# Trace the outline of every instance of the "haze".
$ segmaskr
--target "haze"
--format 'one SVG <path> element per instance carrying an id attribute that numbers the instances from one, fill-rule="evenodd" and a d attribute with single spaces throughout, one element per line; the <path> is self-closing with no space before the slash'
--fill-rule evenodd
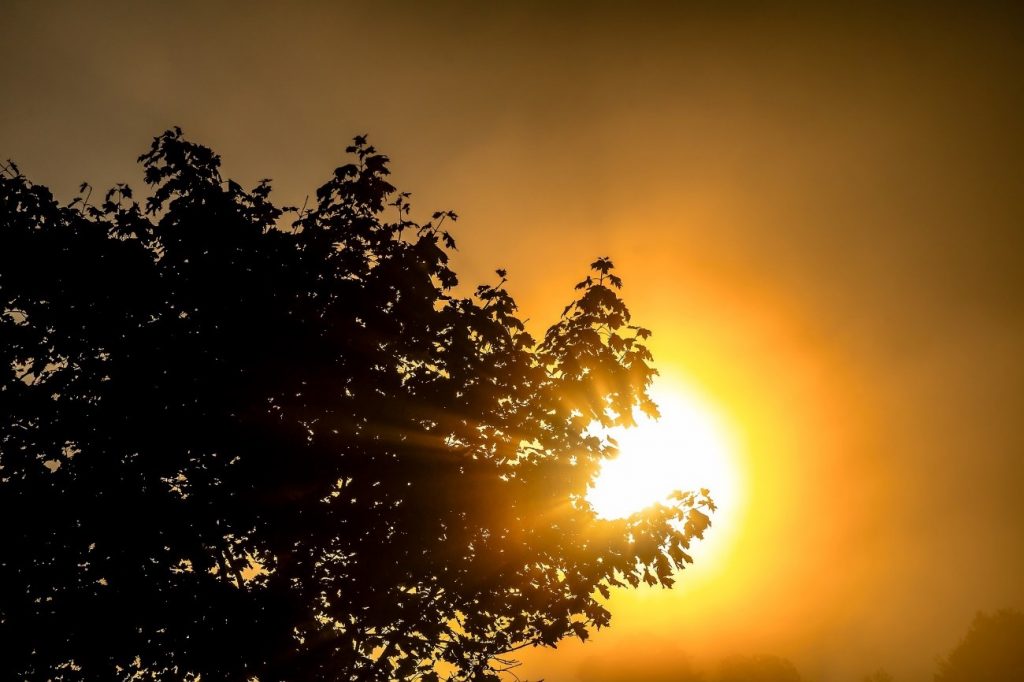
<path id="1" fill-rule="evenodd" d="M 341 163 L 348 139 L 361 132 L 392 158 L 398 186 L 412 192 L 416 211 L 457 210 L 458 272 L 468 286 L 487 279 L 495 266 L 509 269 L 511 289 L 536 330 L 554 320 L 595 256 L 611 255 L 625 281 L 624 296 L 639 323 L 654 330 L 651 347 L 664 378 L 689 386 L 715 405 L 736 432 L 746 500 L 728 533 L 731 547 L 708 566 L 696 565 L 675 590 L 619 593 L 612 597 L 613 626 L 586 644 L 527 654 L 521 673 L 555 682 L 667 679 L 684 659 L 705 664 L 722 655 L 768 653 L 791 659 L 807 679 L 857 679 L 881 666 L 900 680 L 927 680 L 979 609 L 1024 608 L 1024 221 L 1024 47 L 1021 9 L 930 5 L 704 9 L 654 3 L 387 4 L 269 3 L 47 3 L 8 1 L 0 5 L 0 157 L 14 159 L 28 176 L 69 200 L 84 179 L 101 189 L 121 181 L 143 186 L 135 159 L 158 133 L 173 125 L 222 154 L 226 174 L 247 185 L 272 176 L 277 197 L 298 205 Z"/>

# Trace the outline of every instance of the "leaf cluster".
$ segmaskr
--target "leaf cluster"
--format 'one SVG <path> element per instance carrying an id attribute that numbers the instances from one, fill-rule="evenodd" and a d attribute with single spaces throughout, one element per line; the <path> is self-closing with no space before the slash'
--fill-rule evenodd
<path id="1" fill-rule="evenodd" d="M 0 642 L 3 679 L 134 679 L 385 680 L 490 679 L 515 663 L 507 655 L 526 646 L 553 645 L 610 623 L 604 601 L 613 585 L 672 585 L 674 572 L 692 561 L 687 548 L 709 525 L 707 492 L 679 494 L 675 502 L 622 520 L 599 520 L 584 498 L 601 462 L 615 450 L 588 427 L 631 423 L 633 407 L 657 413 L 646 391 L 654 374 L 644 328 L 632 324 L 610 259 L 599 259 L 560 319 L 537 342 L 527 331 L 500 269 L 497 282 L 460 296 L 449 258 L 456 242 L 446 228 L 458 215 L 440 211 L 423 223 L 412 220 L 408 197 L 389 184 L 388 159 L 359 136 L 309 208 L 276 207 L 268 179 L 249 190 L 221 177 L 219 156 L 173 129 L 156 138 L 141 161 L 150 195 L 139 205 L 127 185 L 118 185 L 93 206 L 91 186 L 66 206 L 9 164 L 0 176 L 0 497 Z"/>

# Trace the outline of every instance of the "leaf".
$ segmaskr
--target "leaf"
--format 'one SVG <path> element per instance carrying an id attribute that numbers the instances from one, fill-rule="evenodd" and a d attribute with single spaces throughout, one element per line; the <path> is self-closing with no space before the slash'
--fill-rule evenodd
<path id="1" fill-rule="evenodd" d="M 575 285 L 575 289 L 579 290 L 587 288 L 593 286 L 593 279 L 589 276 L 584 279 L 584 280 L 580 282 Z"/>

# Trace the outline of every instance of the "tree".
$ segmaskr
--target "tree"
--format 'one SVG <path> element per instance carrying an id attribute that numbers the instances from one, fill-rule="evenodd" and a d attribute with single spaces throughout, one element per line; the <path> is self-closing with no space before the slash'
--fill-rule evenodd
<path id="1" fill-rule="evenodd" d="M 1024 613 L 1013 610 L 1001 610 L 991 615 L 981 612 L 977 614 L 964 638 L 939 665 L 939 669 L 935 677 L 935 682 L 992 682 L 1024 679 Z"/>
<path id="2" fill-rule="evenodd" d="M 501 270 L 471 296 L 460 295 L 448 258 L 455 241 L 445 229 L 457 216 L 445 211 L 422 223 L 412 220 L 407 196 L 388 184 L 388 160 L 359 136 L 308 210 L 274 206 L 269 179 L 248 190 L 220 176 L 220 157 L 173 130 L 160 135 L 140 159 L 151 194 L 140 207 L 127 185 L 118 185 L 92 206 L 90 188 L 66 206 L 9 164 L 0 179 L 0 507 L 0 642 L 3 679 L 240 679 L 279 680 L 490 679 L 513 663 L 507 655 L 526 646 L 547 645 L 608 625 L 611 616 L 600 600 L 613 585 L 672 584 L 674 571 L 692 561 L 686 550 L 709 524 L 707 491 L 677 494 L 674 502 L 622 520 L 598 520 L 584 497 L 601 461 L 614 454 L 614 445 L 590 427 L 632 424 L 634 408 L 657 414 L 646 390 L 654 373 L 643 327 L 632 324 L 610 259 L 598 258 L 571 304 L 538 342 L 526 331 Z"/>
<path id="3" fill-rule="evenodd" d="M 769 655 L 757 655 L 753 656 L 732 656 L 721 662 L 716 682 L 801 682 L 801 677 L 792 662 L 786 659 Z"/>

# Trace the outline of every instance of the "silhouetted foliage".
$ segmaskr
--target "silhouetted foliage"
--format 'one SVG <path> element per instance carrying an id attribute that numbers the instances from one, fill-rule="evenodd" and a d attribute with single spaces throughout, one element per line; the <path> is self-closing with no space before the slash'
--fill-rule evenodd
<path id="1" fill-rule="evenodd" d="M 947 658 L 939 663 L 939 669 L 934 682 L 1007 682 L 1011 680 L 1024 680 L 1024 613 L 1012 610 L 1001 610 L 992 615 L 981 612 L 977 614 L 964 638 L 952 651 Z"/>
<path id="2" fill-rule="evenodd" d="M 863 682 L 893 682 L 893 678 L 889 673 L 882 669 L 876 671 L 867 675 L 863 678 Z"/>
<path id="3" fill-rule="evenodd" d="M 714 678 L 715 682 L 801 682 L 801 677 L 792 663 L 784 658 L 768 655 L 758 655 L 754 656 L 733 656 L 726 659 L 720 665 L 718 675 Z"/>
<path id="4" fill-rule="evenodd" d="M 610 622 L 598 597 L 615 585 L 672 584 L 674 570 L 691 561 L 686 549 L 708 526 L 706 492 L 678 494 L 676 502 L 624 520 L 598 520 L 584 497 L 599 465 L 615 449 L 587 427 L 632 423 L 634 406 L 655 414 L 646 390 L 654 372 L 644 340 L 650 332 L 632 324 L 609 259 L 599 258 L 571 304 L 538 343 L 526 331 L 499 269 L 497 281 L 464 298 L 449 266 L 451 213 L 436 213 L 426 224 L 412 221 L 407 197 L 388 184 L 388 160 L 359 136 L 309 209 L 275 207 L 268 180 L 249 190 L 221 177 L 218 156 L 174 130 L 161 135 L 140 159 L 151 194 L 140 207 L 128 186 L 119 185 L 94 204 L 89 186 L 69 205 L 59 205 L 45 187 L 31 184 L 11 163 L 0 178 L 0 543 L 0 678 L 44 680 L 155 678 L 226 680 L 440 679 L 434 665 L 444 663 L 454 680 L 494 678 L 518 647 L 554 644 Z"/>

